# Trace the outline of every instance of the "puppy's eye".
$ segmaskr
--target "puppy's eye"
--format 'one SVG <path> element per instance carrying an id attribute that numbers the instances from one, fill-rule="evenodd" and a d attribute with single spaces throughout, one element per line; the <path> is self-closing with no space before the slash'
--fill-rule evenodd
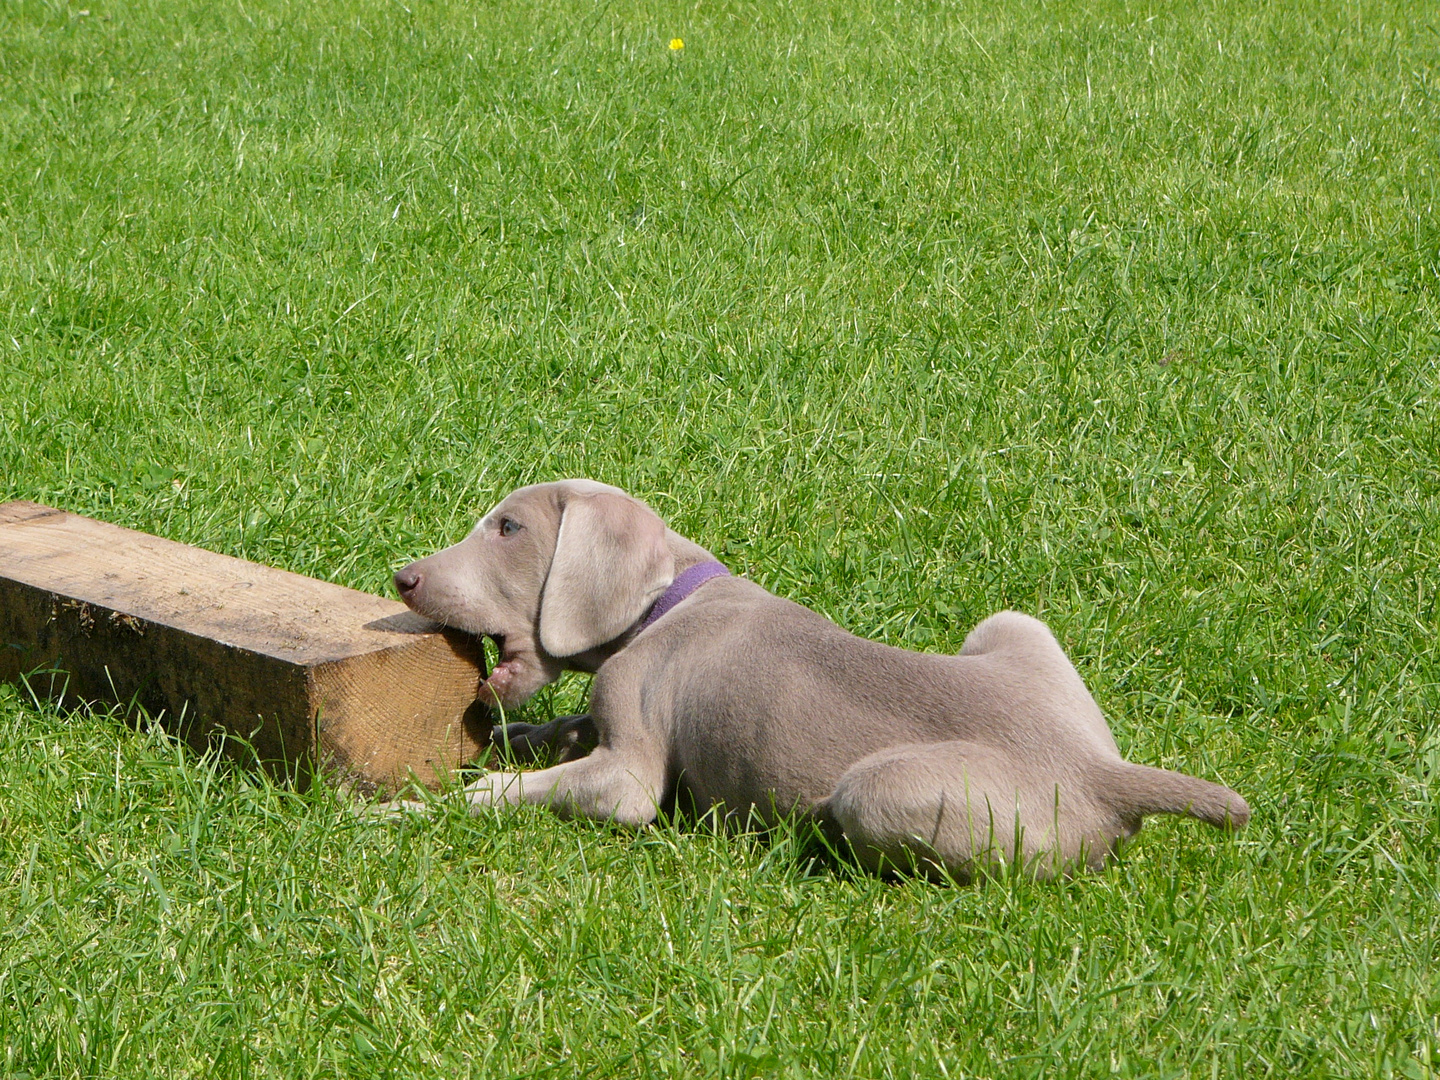
<path id="1" fill-rule="evenodd" d="M 512 536 L 518 532 L 521 528 L 520 524 L 512 519 L 508 518 L 503 518 L 500 524 L 500 531 L 501 535 L 507 537 Z"/>

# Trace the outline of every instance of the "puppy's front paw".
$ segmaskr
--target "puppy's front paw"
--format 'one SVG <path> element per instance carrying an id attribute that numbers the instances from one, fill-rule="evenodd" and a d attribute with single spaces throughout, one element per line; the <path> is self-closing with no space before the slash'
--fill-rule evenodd
<path id="1" fill-rule="evenodd" d="M 377 819 L 392 819 L 414 814 L 429 816 L 432 812 L 432 807 L 428 804 L 420 801 L 400 799 L 381 803 L 371 803 L 361 808 L 361 815 Z"/>
<path id="2" fill-rule="evenodd" d="M 477 813 L 483 808 L 487 806 L 519 803 L 523 801 L 522 779 L 519 774 L 500 772 L 486 774 L 465 787 L 465 795 L 472 813 Z"/>

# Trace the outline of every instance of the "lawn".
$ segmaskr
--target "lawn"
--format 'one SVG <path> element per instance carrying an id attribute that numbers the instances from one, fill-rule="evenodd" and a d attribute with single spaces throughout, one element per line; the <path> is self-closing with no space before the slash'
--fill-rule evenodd
<path id="1" fill-rule="evenodd" d="M 0 1074 L 17 1077 L 984 1076 L 1436 1076 L 1440 1063 L 1440 3 L 1353 3 L 715 2 L 456 0 L 11 0 L 0 7 L 0 499 L 27 498 L 376 592 L 405 561 L 457 539 L 497 497 L 521 483 L 581 474 L 629 488 L 738 571 L 864 635 L 920 650 L 955 651 L 978 619 L 1008 605 L 1043 617 L 1067 647 L 1130 758 L 1227 783 L 1249 798 L 1255 819 L 1237 838 L 1158 818 L 1106 874 L 1046 885 L 1008 879 L 969 889 L 878 881 L 820 861 L 803 829 L 756 838 L 675 823 L 633 832 L 526 811 L 388 822 L 360 818 L 333 788 L 294 792 L 98 714 L 59 711 L 0 687 Z M 584 706 L 578 676 L 532 703 L 530 718 Z"/>

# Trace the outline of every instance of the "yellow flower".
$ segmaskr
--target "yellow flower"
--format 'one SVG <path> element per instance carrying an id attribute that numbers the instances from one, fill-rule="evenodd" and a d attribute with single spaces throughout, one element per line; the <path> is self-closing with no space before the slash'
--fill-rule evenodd
<path id="1" fill-rule="evenodd" d="M 678 51 L 684 49 L 684 44 L 683 39 L 678 37 L 670 39 L 669 48 L 672 51 Z"/>

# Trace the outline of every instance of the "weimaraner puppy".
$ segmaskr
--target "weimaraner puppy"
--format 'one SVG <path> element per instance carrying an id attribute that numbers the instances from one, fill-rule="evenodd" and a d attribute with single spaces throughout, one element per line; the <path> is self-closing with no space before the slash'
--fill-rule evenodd
<path id="1" fill-rule="evenodd" d="M 1100 867 L 1150 813 L 1187 814 L 1223 829 L 1239 829 L 1250 817 L 1246 801 L 1225 786 L 1123 760 L 1100 710 L 1048 628 L 1032 617 L 1006 610 L 983 620 L 955 656 L 911 652 L 855 637 L 820 615 L 731 574 L 705 549 L 672 531 L 650 507 L 616 488 L 583 479 L 521 487 L 488 512 L 466 539 L 395 573 L 396 588 L 412 610 L 449 626 L 495 639 L 500 654 L 481 691 L 512 710 L 567 669 L 594 673 L 590 715 L 527 730 L 527 737 L 575 744 L 592 727 L 593 750 L 539 771 L 488 773 L 464 789 L 471 807 L 522 802 L 638 826 L 675 801 L 773 821 L 785 813 L 812 813 L 831 834 L 842 833 L 863 864 L 874 870 L 943 872 L 963 881 L 1013 863 L 1040 877 Z"/>

